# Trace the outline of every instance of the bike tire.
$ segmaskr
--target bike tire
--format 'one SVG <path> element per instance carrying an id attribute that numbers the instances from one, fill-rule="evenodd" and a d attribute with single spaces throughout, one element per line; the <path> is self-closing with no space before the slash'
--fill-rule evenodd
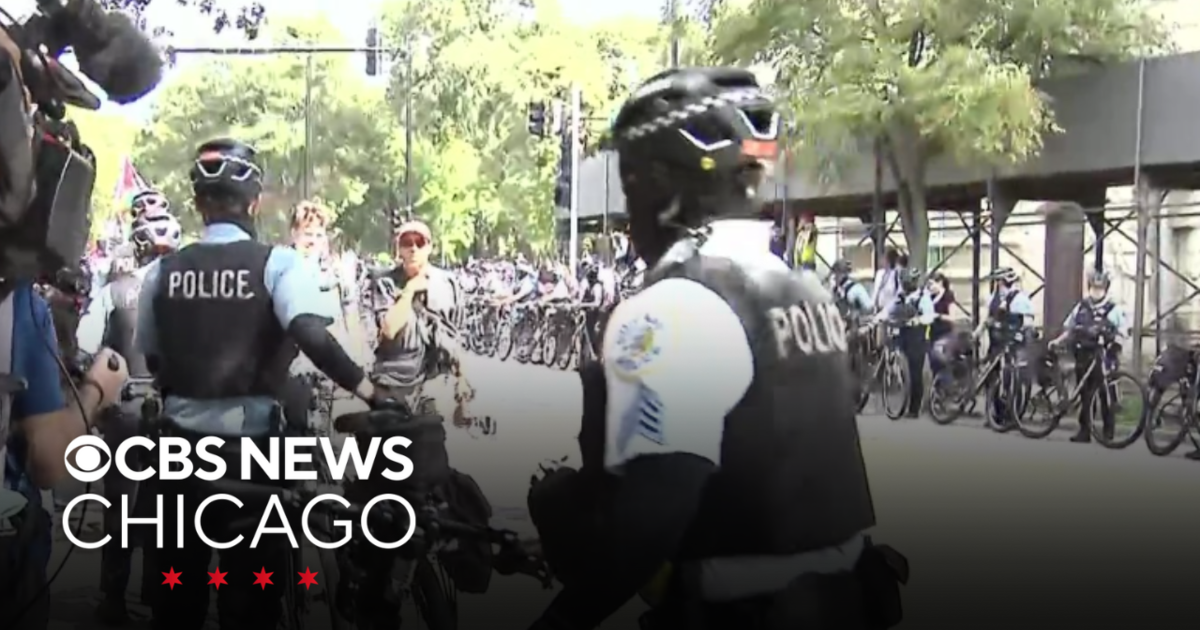
<path id="1" fill-rule="evenodd" d="M 902 359 L 899 354 L 891 354 L 885 365 L 881 380 L 883 381 L 881 393 L 885 415 L 889 420 L 899 420 L 905 413 L 909 404 L 910 375 L 907 362 Z M 896 379 L 895 385 L 903 394 L 899 404 L 894 404 L 889 398 L 889 380 Z"/>
<path id="2" fill-rule="evenodd" d="M 289 580 L 283 584 L 284 591 L 283 596 L 283 604 L 284 608 L 278 624 L 279 630 L 303 630 L 306 608 L 304 600 L 305 596 L 298 586 Z M 302 548 L 289 550 L 286 575 L 290 576 L 298 574 L 298 558 L 302 553 Z"/>
<path id="3" fill-rule="evenodd" d="M 418 559 L 414 573 L 411 594 L 419 614 L 430 630 L 457 630 L 458 616 L 455 600 L 446 590 L 445 585 L 453 586 L 448 580 L 443 580 L 428 557 Z"/>
<path id="4" fill-rule="evenodd" d="M 1001 391 L 1003 378 L 995 378 L 988 386 L 985 399 L 985 421 L 990 429 L 998 433 L 1007 433 L 1018 427 L 1018 423 L 1014 421 L 1002 422 L 995 415 L 995 406 L 992 401 L 998 399 L 1001 395 Z"/>
<path id="5" fill-rule="evenodd" d="M 559 370 L 564 371 L 568 370 L 571 366 L 574 357 L 580 346 L 580 340 L 581 336 L 580 332 L 578 329 L 571 335 L 570 340 L 560 351 L 558 357 L 556 358 L 555 365 Z"/>
<path id="6" fill-rule="evenodd" d="M 1132 374 L 1122 370 L 1116 370 L 1108 374 L 1108 382 L 1104 388 L 1098 387 L 1094 388 L 1086 404 L 1091 405 L 1091 398 L 1098 396 L 1101 391 L 1108 391 L 1112 384 L 1123 379 L 1133 383 L 1135 395 L 1139 397 L 1142 408 L 1138 416 L 1137 423 L 1133 430 L 1126 437 L 1117 437 L 1114 432 L 1113 438 L 1107 438 L 1099 428 L 1103 428 L 1103 422 L 1096 423 L 1094 415 L 1092 424 L 1093 436 L 1097 442 L 1106 448 L 1116 450 L 1124 449 L 1140 439 L 1145 429 L 1148 418 L 1146 410 L 1149 396 L 1146 386 Z M 1185 435 L 1188 433 L 1185 422 Z"/>
<path id="7" fill-rule="evenodd" d="M 945 426 L 953 423 L 963 414 L 964 406 L 961 400 L 951 397 L 945 392 L 945 388 L 939 386 L 940 380 L 935 376 L 931 381 L 927 397 L 927 406 L 930 417 L 936 424 Z"/>
<path id="8" fill-rule="evenodd" d="M 559 351 L 557 335 L 547 332 L 544 336 L 541 345 L 541 355 L 542 363 L 548 367 L 553 367 Z"/>
<path id="9" fill-rule="evenodd" d="M 500 324 L 497 329 L 496 347 L 496 356 L 502 361 L 506 361 L 510 356 L 515 346 L 515 342 L 511 323 L 506 321 Z"/>
<path id="10" fill-rule="evenodd" d="M 1182 411 L 1182 417 L 1179 428 L 1165 443 L 1160 443 L 1155 440 L 1155 433 L 1152 428 L 1162 416 L 1164 410 L 1167 406 L 1163 401 L 1172 399 L 1164 395 L 1169 391 L 1160 392 L 1153 399 L 1152 411 L 1148 413 L 1143 434 L 1148 450 L 1153 454 L 1160 457 L 1168 456 L 1174 452 L 1188 436 L 1190 426 L 1196 422 L 1196 400 L 1194 394 L 1181 392 L 1178 396 Z"/>

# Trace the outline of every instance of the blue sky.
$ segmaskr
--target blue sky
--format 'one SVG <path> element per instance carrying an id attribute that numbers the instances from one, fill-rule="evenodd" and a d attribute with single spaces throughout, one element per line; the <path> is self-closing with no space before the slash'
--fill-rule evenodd
<path id="1" fill-rule="evenodd" d="M 268 17 L 279 15 L 309 15 L 316 13 L 327 15 L 343 34 L 344 41 L 358 43 L 364 36 L 368 24 L 378 12 L 383 0 L 259 0 L 266 8 Z M 165 1 L 153 3 L 148 18 L 152 26 L 163 26 L 176 33 L 172 42 L 177 46 L 235 45 L 240 39 L 236 34 L 216 35 L 211 32 L 206 19 L 199 16 L 195 9 L 180 7 L 174 2 Z M 656 17 L 661 14 L 660 0 L 559 0 L 568 19 L 579 24 L 626 16 Z M 154 98 L 152 94 L 136 103 L 125 106 L 106 103 L 102 111 L 117 113 L 135 120 L 145 120 L 149 115 Z M 237 7 L 243 0 L 218 0 L 217 5 L 225 7 Z M 169 70 L 165 81 L 171 80 Z M 204 28 L 195 28 L 203 22 Z"/>

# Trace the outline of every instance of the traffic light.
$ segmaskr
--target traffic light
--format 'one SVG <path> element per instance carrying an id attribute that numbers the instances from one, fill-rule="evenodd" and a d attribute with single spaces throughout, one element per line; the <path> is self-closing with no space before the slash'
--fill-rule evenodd
<path id="1" fill-rule="evenodd" d="M 366 46 L 368 49 L 366 55 L 366 74 L 372 77 L 377 76 L 379 69 L 379 35 L 378 28 L 372 26 L 367 29 L 366 40 Z"/>
<path id="2" fill-rule="evenodd" d="M 572 171 L 571 157 L 572 141 L 568 130 L 561 135 L 561 153 L 555 187 L 554 200 L 556 207 L 565 208 L 570 208 Z"/>
<path id="3" fill-rule="evenodd" d="M 540 102 L 531 102 L 528 106 L 528 113 L 527 128 L 530 134 L 537 137 L 545 137 L 547 129 L 547 114 L 545 104 Z"/>

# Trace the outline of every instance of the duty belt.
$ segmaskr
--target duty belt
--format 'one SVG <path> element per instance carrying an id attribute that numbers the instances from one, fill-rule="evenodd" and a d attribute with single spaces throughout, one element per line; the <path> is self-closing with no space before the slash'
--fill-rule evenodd
<path id="1" fill-rule="evenodd" d="M 706 602 L 728 602 L 781 592 L 798 577 L 811 574 L 828 575 L 853 571 L 864 549 L 866 540 L 863 534 L 858 534 L 839 545 L 791 555 L 717 557 L 681 565 L 681 576 L 688 591 L 698 592 Z"/>

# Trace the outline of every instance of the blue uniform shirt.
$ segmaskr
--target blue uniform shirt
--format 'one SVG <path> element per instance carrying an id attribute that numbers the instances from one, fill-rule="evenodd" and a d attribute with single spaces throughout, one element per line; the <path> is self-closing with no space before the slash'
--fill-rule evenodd
<path id="1" fill-rule="evenodd" d="M 898 296 L 875 318 L 879 321 L 893 320 L 893 314 L 899 307 L 903 303 L 915 304 L 918 313 L 917 324 L 926 326 L 932 323 L 936 318 L 936 313 L 932 300 L 926 291 L 919 291 L 912 294 Z"/>
<path id="2" fill-rule="evenodd" d="M 265 286 L 272 299 L 275 315 L 285 330 L 296 317 L 307 314 L 333 319 L 337 316 L 331 311 L 329 298 L 322 293 L 320 270 L 292 248 L 275 247 L 269 255 L 264 272 Z M 252 396 L 217 400 L 202 400 L 168 396 L 164 401 L 163 412 L 185 428 L 202 433 L 222 435 L 258 435 L 269 431 L 272 413 L 277 401 L 267 397 Z M 159 287 L 159 266 L 157 261 L 148 266 L 140 295 L 136 339 L 137 348 L 146 356 L 159 355 L 153 303 Z M 203 247 L 207 244 L 224 244 L 251 239 L 250 235 L 236 225 L 221 223 L 206 226 L 203 237 L 192 246 Z"/>
<path id="3" fill-rule="evenodd" d="M 13 292 L 13 310 L 14 324 L 12 344 L 12 375 L 26 380 L 29 388 L 13 397 L 12 420 L 15 425 L 28 418 L 62 410 L 66 404 L 60 385 L 60 370 L 55 357 L 58 352 L 57 339 L 49 307 L 43 299 L 33 291 L 31 284 L 21 284 Z M 23 436 L 14 430 L 9 439 L 6 465 L 5 484 L 11 489 L 20 491 L 34 503 L 40 503 L 40 495 L 25 472 L 25 446 Z"/>
<path id="4" fill-rule="evenodd" d="M 1002 299 L 1007 299 L 1010 293 L 1016 292 L 1009 306 L 1009 313 L 1022 316 L 1034 317 L 1034 307 L 1032 301 L 1027 293 L 1019 289 L 1012 288 L 1003 290 L 999 294 Z M 990 305 L 995 297 L 995 294 L 989 296 L 985 303 Z"/>
<path id="5" fill-rule="evenodd" d="M 852 282 L 846 290 L 845 297 L 847 303 L 858 313 L 869 313 L 873 308 L 870 294 L 860 282 Z"/>

